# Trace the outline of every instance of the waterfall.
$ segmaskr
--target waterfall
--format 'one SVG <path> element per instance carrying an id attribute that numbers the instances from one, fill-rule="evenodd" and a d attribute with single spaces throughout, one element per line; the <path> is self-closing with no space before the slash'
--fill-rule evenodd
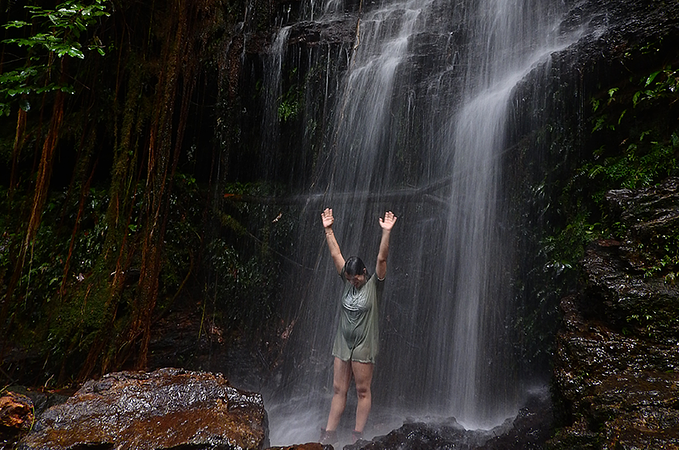
<path id="1" fill-rule="evenodd" d="M 333 207 L 336 221 L 334 228 L 344 256 L 360 255 L 373 273 L 379 238 L 378 216 L 390 208 L 400 217 L 394 230 L 381 315 L 382 347 L 373 382 L 373 415 L 382 423 L 393 417 L 424 415 L 453 416 L 467 427 L 492 427 L 518 412 L 529 380 L 522 380 L 511 342 L 513 230 L 507 211 L 521 206 L 507 204 L 501 160 L 510 147 L 508 126 L 517 84 L 533 71 L 547 68 L 550 54 L 568 46 L 576 37 L 557 32 L 563 5 L 557 0 L 385 0 L 359 8 L 354 46 L 335 53 L 351 55 L 335 92 L 324 130 L 322 144 L 306 194 L 308 201 L 301 214 L 295 259 L 311 270 L 290 278 L 291 303 L 297 305 L 285 385 L 286 400 L 271 406 L 272 442 L 278 445 L 315 439 L 327 416 L 332 387 L 331 343 L 335 331 L 340 283 L 326 248 L 319 216 L 324 207 Z M 344 2 L 310 0 L 313 21 L 336 18 Z M 322 123 L 321 118 L 312 119 L 318 99 L 308 93 L 304 123 Z M 350 399 L 344 414 L 350 427 L 355 405 Z"/>
<path id="2" fill-rule="evenodd" d="M 451 301 L 455 305 L 444 321 L 451 320 L 450 336 L 439 335 L 439 352 L 450 375 L 452 414 L 462 422 L 477 426 L 490 426 L 517 406 L 517 397 L 521 394 L 515 378 L 511 377 L 511 347 L 502 341 L 505 336 L 503 319 L 511 314 L 510 267 L 506 267 L 512 260 L 511 231 L 500 229 L 509 222 L 501 213 L 500 203 L 501 158 L 508 145 L 506 137 L 511 97 L 517 84 L 538 64 L 547 62 L 550 54 L 568 45 L 572 39 L 561 39 L 553 32 L 557 24 L 555 16 L 558 11 L 546 2 L 518 0 L 484 0 L 477 3 L 471 22 L 472 37 L 462 87 L 462 108 L 452 119 L 444 140 L 446 148 L 452 149 L 452 185 L 447 234 L 446 279 L 453 280 Z M 436 328 L 446 329 L 445 322 Z"/>

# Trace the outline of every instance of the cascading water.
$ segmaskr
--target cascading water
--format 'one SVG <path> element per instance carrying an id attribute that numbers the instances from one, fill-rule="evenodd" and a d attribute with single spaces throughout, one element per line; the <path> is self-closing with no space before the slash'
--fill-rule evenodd
<path id="1" fill-rule="evenodd" d="M 279 134 L 279 110 L 278 106 L 282 93 L 281 83 L 282 73 L 282 61 L 285 56 L 285 47 L 290 30 L 290 27 L 283 27 L 278 33 L 277 37 L 273 44 L 269 57 L 265 60 L 264 67 L 264 76 L 265 74 L 264 87 L 266 90 L 264 97 L 266 103 L 263 108 L 262 141 L 262 147 L 269 150 L 276 148 Z M 267 176 L 272 177 L 272 173 L 276 170 L 275 158 L 270 158 L 261 168 Z M 269 151 L 268 153 L 278 153 Z"/>
<path id="2" fill-rule="evenodd" d="M 516 408 L 520 389 L 511 378 L 507 384 L 507 369 L 511 367 L 510 346 L 503 342 L 503 318 L 511 314 L 511 268 L 506 266 L 512 259 L 508 243 L 512 241 L 511 231 L 500 229 L 509 222 L 500 213 L 501 156 L 508 146 L 506 136 L 511 97 L 517 84 L 539 63 L 545 63 L 551 53 L 563 48 L 573 40 L 554 35 L 558 8 L 547 3 L 521 0 L 485 0 L 476 3 L 477 7 L 470 19 L 472 34 L 462 89 L 462 108 L 453 118 L 444 140 L 446 148 L 452 149 L 452 173 L 453 187 L 450 197 L 447 240 L 446 279 L 453 280 L 451 341 L 453 346 L 447 346 L 445 338 L 439 342 L 441 354 L 450 349 L 451 358 L 442 357 L 450 374 L 452 412 L 461 422 L 476 426 L 490 426 Z"/>
<path id="3" fill-rule="evenodd" d="M 525 381 L 518 375 L 508 331 L 512 324 L 512 226 L 505 212 L 515 206 L 504 204 L 501 159 L 509 145 L 507 125 L 516 85 L 531 71 L 547 63 L 550 53 L 568 45 L 574 37 L 557 34 L 560 2 L 540 0 L 412 0 L 384 1 L 377 5 L 359 5 L 354 46 L 343 50 L 350 56 L 341 86 L 336 91 L 330 120 L 312 116 L 314 96 L 307 94 L 304 123 L 326 123 L 323 142 L 306 195 L 308 201 L 300 218 L 300 236 L 293 259 L 314 270 L 290 278 L 291 302 L 297 305 L 288 358 L 291 362 L 282 385 L 287 400 L 269 405 L 272 443 L 279 445 L 315 439 L 327 416 L 332 383 L 331 341 L 336 327 L 337 299 L 341 285 L 326 249 L 319 216 L 324 206 L 335 209 L 335 232 L 345 257 L 357 254 L 373 269 L 379 236 L 378 216 L 390 208 L 400 217 L 391 239 L 392 243 L 384 302 L 381 306 L 382 349 L 373 383 L 373 416 L 379 417 L 424 414 L 454 416 L 467 427 L 490 427 L 515 414 L 521 404 Z M 317 0 L 306 8 L 326 15 L 314 20 L 330 22 L 343 7 L 337 0 L 328 0 L 322 7 Z M 345 412 L 348 426 L 354 417 L 351 400 Z"/>

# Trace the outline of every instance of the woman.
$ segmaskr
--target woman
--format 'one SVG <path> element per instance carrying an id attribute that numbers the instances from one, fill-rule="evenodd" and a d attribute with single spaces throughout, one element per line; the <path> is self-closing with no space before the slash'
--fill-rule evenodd
<path id="1" fill-rule="evenodd" d="M 332 209 L 326 208 L 321 215 L 328 247 L 335 266 L 338 273 L 345 281 L 341 299 L 342 305 L 339 325 L 333 347 L 334 364 L 333 377 L 333 395 L 327 424 L 321 435 L 321 443 L 330 444 L 337 442 L 336 431 L 346 404 L 346 399 L 352 376 L 354 377 L 358 399 L 355 428 L 352 434 L 353 442 L 361 438 L 371 407 L 371 384 L 375 360 L 378 350 L 378 305 L 381 295 L 386 274 L 386 264 L 389 248 L 390 233 L 397 219 L 390 210 L 385 213 L 384 219 L 379 218 L 382 235 L 375 270 L 375 276 L 370 276 L 362 260 L 356 257 L 352 257 L 345 261 L 333 232 L 332 227 L 334 220 Z"/>

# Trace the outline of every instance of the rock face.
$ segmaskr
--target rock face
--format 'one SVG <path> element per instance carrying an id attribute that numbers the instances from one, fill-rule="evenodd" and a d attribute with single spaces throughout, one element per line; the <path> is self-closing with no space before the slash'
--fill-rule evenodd
<path id="1" fill-rule="evenodd" d="M 564 299 L 561 304 L 564 314 L 563 330 L 558 335 L 555 362 L 555 388 L 563 403 L 565 414 L 563 421 L 565 425 L 549 444 L 555 449 L 598 448 L 679 448 L 679 280 L 675 281 L 676 261 L 672 262 L 677 249 L 668 249 L 679 233 L 679 180 L 672 178 L 657 187 L 632 191 L 628 190 L 610 191 L 607 198 L 613 212 L 620 220 L 626 232 L 621 240 L 599 241 L 589 248 L 583 261 L 583 286 L 579 293 Z"/>
<path id="2" fill-rule="evenodd" d="M 70 449 L 81 448 L 114 449 L 165 449 L 169 448 L 214 449 L 262 449 L 268 446 L 268 425 L 262 399 L 259 394 L 240 391 L 233 387 L 221 375 L 172 369 L 160 369 L 151 373 L 137 372 L 120 372 L 107 375 L 96 381 L 88 382 L 66 402 L 48 409 L 40 418 L 32 431 L 18 444 L 20 449 Z"/>

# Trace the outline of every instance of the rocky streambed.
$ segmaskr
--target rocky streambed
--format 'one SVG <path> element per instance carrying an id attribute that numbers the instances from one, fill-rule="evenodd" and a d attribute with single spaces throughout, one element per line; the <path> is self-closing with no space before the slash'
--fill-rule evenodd
<path id="1" fill-rule="evenodd" d="M 38 395 L 10 393 L 3 394 L 0 428 L 3 433 L 0 448 L 30 450 L 121 449 L 185 449 L 200 450 L 281 448 L 269 446 L 267 413 L 260 394 L 236 389 L 219 374 L 166 368 L 150 372 L 119 372 L 106 375 L 100 379 L 87 382 L 73 396 L 56 399 L 59 403 L 37 413 L 31 398 L 45 398 Z M 402 427 L 369 441 L 361 440 L 345 449 L 460 449 L 475 450 L 540 448 L 549 435 L 551 412 L 549 399 L 544 394 L 532 396 L 516 417 L 491 430 L 467 431 L 452 418 L 426 422 L 406 420 Z M 332 449 L 312 442 L 285 447 L 309 450 Z"/>

